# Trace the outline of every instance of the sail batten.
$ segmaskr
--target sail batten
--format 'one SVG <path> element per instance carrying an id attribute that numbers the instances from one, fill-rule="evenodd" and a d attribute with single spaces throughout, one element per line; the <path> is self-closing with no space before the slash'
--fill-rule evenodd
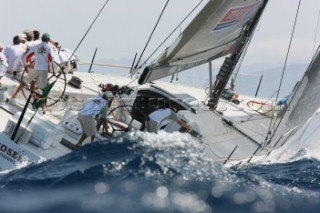
<path id="1" fill-rule="evenodd" d="M 139 82 L 141 84 L 162 78 L 187 69 L 206 63 L 210 61 L 232 53 L 235 49 L 237 43 L 241 39 L 241 35 L 245 27 L 256 16 L 259 9 L 262 5 L 264 1 L 262 0 L 230 0 L 226 1 L 222 0 L 216 0 L 214 1 L 209 1 L 207 4 L 170 47 L 152 64 L 145 69 L 140 77 Z"/>

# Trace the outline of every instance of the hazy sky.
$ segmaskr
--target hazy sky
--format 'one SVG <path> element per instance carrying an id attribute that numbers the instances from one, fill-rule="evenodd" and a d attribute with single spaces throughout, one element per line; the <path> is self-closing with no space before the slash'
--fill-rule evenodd
<path id="1" fill-rule="evenodd" d="M 57 0 L 53 1 L 33 0 L 26 1 L 20 0 L 1 0 L 1 16 L 2 24 L 0 34 L 0 42 L 6 45 L 12 44 L 12 37 L 26 29 L 38 29 L 41 33 L 48 32 L 52 38 L 67 48 L 74 49 L 78 44 L 106 0 Z M 77 52 L 81 60 L 90 61 L 96 46 L 98 50 L 96 59 L 117 59 L 126 58 L 133 59 L 135 52 L 141 53 L 161 11 L 167 0 L 110 0 Z M 278 65 L 284 63 L 284 59 L 287 49 L 299 0 L 270 0 L 264 13 L 246 56 L 244 64 L 263 63 Z M 298 21 L 290 55 L 289 63 L 308 63 L 312 55 L 312 51 L 319 43 L 316 28 L 319 14 L 320 0 L 302 0 Z M 178 24 L 201 0 L 171 0 L 145 54 L 147 57 Z M 202 8 L 208 0 L 204 0 L 201 6 Z"/>

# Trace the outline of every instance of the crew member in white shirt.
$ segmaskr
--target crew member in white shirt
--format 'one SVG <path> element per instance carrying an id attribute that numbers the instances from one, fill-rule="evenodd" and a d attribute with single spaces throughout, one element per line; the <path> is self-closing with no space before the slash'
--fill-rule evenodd
<path id="1" fill-rule="evenodd" d="M 25 58 L 28 52 L 33 46 L 29 43 L 28 42 L 27 47 L 26 51 L 23 54 L 16 58 L 15 62 L 14 60 L 13 71 L 13 78 L 17 79 L 18 81 L 22 81 L 23 70 L 24 72 L 26 65 L 26 63 Z"/>
<path id="2" fill-rule="evenodd" d="M 71 72 L 75 71 L 72 69 L 76 69 L 77 67 L 76 63 L 77 63 L 78 59 L 79 61 L 77 54 L 76 54 L 72 51 L 66 48 L 60 48 L 59 55 L 61 66 L 64 67 L 64 70 L 66 73 Z"/>
<path id="3" fill-rule="evenodd" d="M 55 46 L 53 41 L 51 40 L 49 43 L 49 44 L 51 47 L 53 53 L 52 57 L 53 55 L 53 59 L 52 59 L 55 63 L 54 65 L 58 64 L 59 65 L 61 64 L 59 56 L 59 48 L 58 48 Z"/>
<path id="4" fill-rule="evenodd" d="M 182 127 L 187 128 L 185 129 L 191 130 L 192 127 L 186 123 L 179 119 L 173 107 L 168 107 L 166 108 L 158 109 L 151 113 L 151 115 L 150 113 L 146 122 L 146 127 L 148 132 L 156 132 L 160 130 L 165 128 L 170 122 L 174 121 Z"/>
<path id="5" fill-rule="evenodd" d="M 34 68 L 33 72 L 29 72 L 27 77 L 24 80 L 25 83 L 29 83 L 33 80 L 37 79 L 36 83 L 38 88 L 42 89 L 47 85 L 48 73 L 51 69 L 51 64 L 53 60 L 53 52 L 51 46 L 50 44 L 49 46 L 50 37 L 48 33 L 44 33 L 41 38 L 42 42 L 39 44 L 31 48 L 26 57 L 26 62 L 31 64 L 34 56 Z"/>
<path id="6" fill-rule="evenodd" d="M 82 146 L 83 141 L 88 137 L 91 136 L 91 143 L 92 143 L 97 133 L 97 124 L 95 119 L 97 115 L 101 113 L 101 117 L 100 118 L 102 122 L 103 128 L 108 129 L 107 117 L 109 105 L 112 101 L 114 96 L 113 96 L 112 92 L 108 91 L 107 91 L 100 96 L 95 97 L 86 102 L 80 109 L 78 116 L 81 126 L 83 130 L 83 133 L 81 137 L 76 145 L 77 147 Z"/>
<path id="7" fill-rule="evenodd" d="M 16 59 L 18 57 L 24 53 L 25 51 L 25 50 L 20 44 L 21 41 L 19 36 L 17 35 L 18 36 L 14 36 L 13 41 L 13 45 L 6 47 L 4 51 L 4 55 L 6 56 L 8 63 L 8 65 L 6 73 L 10 75 L 12 75 L 14 62 Z"/>

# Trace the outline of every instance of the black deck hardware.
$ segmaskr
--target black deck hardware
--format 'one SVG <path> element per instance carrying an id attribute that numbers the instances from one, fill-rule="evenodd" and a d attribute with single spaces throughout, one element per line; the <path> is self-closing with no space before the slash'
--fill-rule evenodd
<path id="1" fill-rule="evenodd" d="M 62 140 L 60 142 L 61 144 L 72 150 L 76 149 L 76 148 L 75 144 L 72 143 L 64 138 L 62 138 Z"/>

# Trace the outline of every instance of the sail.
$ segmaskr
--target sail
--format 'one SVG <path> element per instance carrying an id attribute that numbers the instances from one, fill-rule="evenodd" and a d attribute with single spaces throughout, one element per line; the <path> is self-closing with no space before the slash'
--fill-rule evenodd
<path id="1" fill-rule="evenodd" d="M 320 94 L 319 90 L 320 80 L 320 52 L 318 51 L 309 66 L 298 86 L 294 94 L 289 106 L 286 112 L 285 122 L 287 126 L 299 126 L 304 124 L 315 112 L 320 106 Z"/>
<path id="2" fill-rule="evenodd" d="M 216 0 L 214 1 L 209 1 L 206 5 L 183 32 L 167 50 L 152 64 L 145 68 L 139 79 L 139 84 L 142 84 L 165 77 L 190 68 L 197 66 L 226 55 L 232 53 L 235 49 L 237 43 L 241 38 L 243 30 L 250 21 L 254 19 L 260 7 L 266 2 L 262 0 Z"/>

